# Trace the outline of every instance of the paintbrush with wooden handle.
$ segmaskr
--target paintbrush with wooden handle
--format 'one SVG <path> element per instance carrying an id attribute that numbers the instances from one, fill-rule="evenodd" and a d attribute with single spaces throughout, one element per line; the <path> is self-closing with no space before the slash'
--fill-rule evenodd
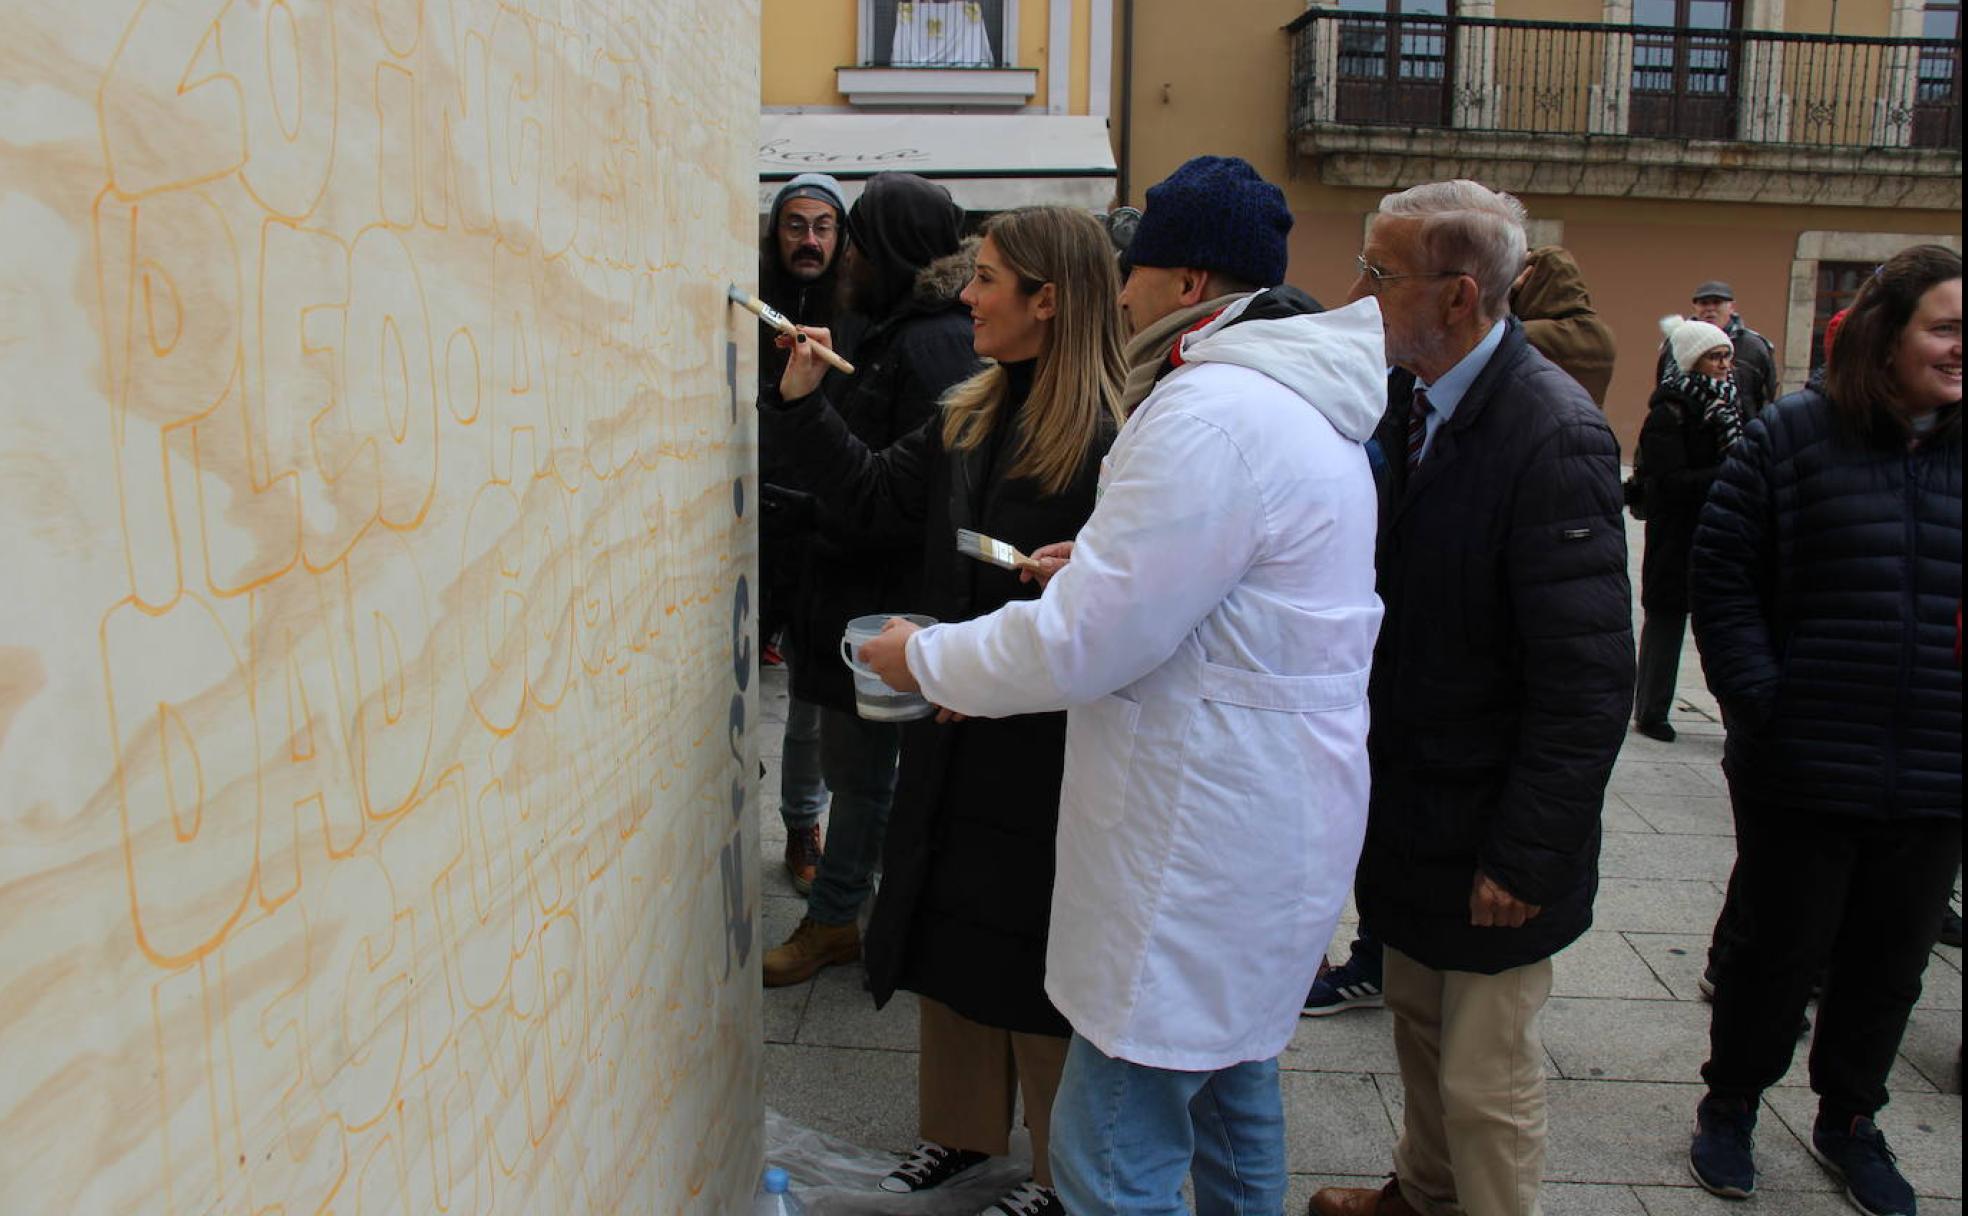
<path id="1" fill-rule="evenodd" d="M 729 285 L 727 294 L 729 299 L 757 316 L 768 325 L 791 337 L 799 338 L 800 328 L 782 314 L 755 296 L 745 292 L 736 285 Z M 854 365 L 823 344 L 813 342 L 814 349 L 821 359 L 844 374 L 851 375 L 855 372 Z"/>
<path id="2" fill-rule="evenodd" d="M 1026 555 L 1010 544 L 968 529 L 956 529 L 956 547 L 961 554 L 1010 570 L 1026 570 L 1035 573 L 1044 573 L 1046 568 L 1039 561 Z"/>

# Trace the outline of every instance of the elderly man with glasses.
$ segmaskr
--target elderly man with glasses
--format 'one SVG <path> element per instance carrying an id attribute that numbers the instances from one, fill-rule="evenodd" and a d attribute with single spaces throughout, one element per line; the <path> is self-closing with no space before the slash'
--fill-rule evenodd
<path id="1" fill-rule="evenodd" d="M 1551 956 L 1586 930 L 1596 889 L 1602 800 L 1630 708 L 1634 667 L 1617 442 L 1585 389 L 1529 345 L 1507 299 L 1525 260 L 1524 212 L 1516 200 L 1468 180 L 1424 185 L 1383 198 L 1359 264 L 1353 298 L 1378 297 L 1391 372 L 1388 410 L 1375 436 L 1385 456 L 1377 550 L 1377 590 L 1386 607 L 1369 685 L 1371 798 L 1356 895 L 1363 920 L 1385 944 L 1383 984 L 1405 1090 L 1404 1131 L 1394 1153 L 1394 1179 L 1380 1190 L 1325 1188 L 1311 1200 L 1314 1216 L 1530 1216 L 1538 1210 L 1545 1132 L 1543 1061 L 1536 1020 L 1551 988 Z"/>

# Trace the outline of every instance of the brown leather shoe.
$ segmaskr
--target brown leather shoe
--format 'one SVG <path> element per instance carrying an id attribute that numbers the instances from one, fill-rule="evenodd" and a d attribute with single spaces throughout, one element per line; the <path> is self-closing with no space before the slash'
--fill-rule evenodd
<path id="1" fill-rule="evenodd" d="M 819 924 L 805 917 L 785 943 L 766 952 L 762 963 L 764 987 L 788 986 L 806 981 L 824 967 L 857 961 L 862 956 L 858 927 L 853 921 L 839 926 Z"/>
<path id="2" fill-rule="evenodd" d="M 1395 1179 L 1390 1178 L 1382 1189 L 1327 1187 L 1313 1194 L 1308 1210 L 1308 1216 L 1419 1216 L 1415 1209 L 1404 1200 Z"/>
<path id="3" fill-rule="evenodd" d="M 816 823 L 806 828 L 789 831 L 784 852 L 784 865 L 790 876 L 793 887 L 801 895 L 809 894 L 823 854 L 821 829 Z"/>

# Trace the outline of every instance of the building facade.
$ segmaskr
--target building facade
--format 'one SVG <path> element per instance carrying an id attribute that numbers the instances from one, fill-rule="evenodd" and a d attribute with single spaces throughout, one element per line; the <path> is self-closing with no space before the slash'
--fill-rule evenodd
<path id="1" fill-rule="evenodd" d="M 764 0 L 762 8 L 762 98 L 760 165 L 762 205 L 784 179 L 804 170 L 833 173 L 853 195 L 866 175 L 886 169 L 904 169 L 943 181 L 971 212 L 1053 201 L 1105 212 L 1116 198 L 1116 168 L 1108 118 L 1114 94 L 1117 7 L 1113 0 Z"/>
<path id="2" fill-rule="evenodd" d="M 1035 201 L 1141 205 L 1145 188 L 1197 153 L 1239 154 L 1285 188 L 1295 213 L 1291 280 L 1328 302 L 1344 298 L 1367 219 L 1383 194 L 1421 181 L 1468 176 L 1518 194 L 1533 214 L 1533 243 L 1562 243 L 1576 255 L 1622 350 L 1607 410 L 1630 449 L 1652 386 L 1661 315 L 1687 311 L 1694 286 L 1715 278 L 1732 283 L 1744 319 L 1772 341 L 1786 388 L 1801 385 L 1817 357 L 1824 322 L 1881 259 L 1923 239 L 1961 246 L 1961 0 L 1246 0 L 999 0 L 910 4 L 891 0 L 765 0 L 762 192 L 804 167 L 850 176 L 882 167 L 927 167 L 976 211 Z M 1105 131 L 1105 161 L 1088 133 Z"/>

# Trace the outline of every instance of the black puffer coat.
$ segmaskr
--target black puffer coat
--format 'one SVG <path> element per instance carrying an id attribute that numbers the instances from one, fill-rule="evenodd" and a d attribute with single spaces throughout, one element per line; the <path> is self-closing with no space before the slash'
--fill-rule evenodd
<path id="1" fill-rule="evenodd" d="M 1372 788 L 1367 836 L 1355 890 L 1363 918 L 1383 941 L 1429 967 L 1492 974 L 1553 955 L 1589 927 L 1596 888 L 1603 792 L 1625 731 L 1635 675 L 1617 440 L 1583 388 L 1530 346 L 1513 318 L 1499 348 L 1439 432 L 1412 480 L 1397 454 L 1383 476 L 1377 586 L 1386 608 L 1370 680 Z M 1544 909 L 1517 929 L 1471 926 L 1469 900 L 1478 867 L 1511 893 Z M 1384 452 L 1403 453 L 1414 378 L 1401 372 L 1390 380 L 1390 408 L 1375 438 Z"/>
<path id="2" fill-rule="evenodd" d="M 975 249 L 969 248 L 933 262 L 917 276 L 913 295 L 862 334 L 855 356 L 856 373 L 842 382 L 831 376 L 822 389 L 853 436 L 876 451 L 913 432 L 935 414 L 943 393 L 982 367 L 973 350 L 969 312 L 957 297 L 970 277 Z M 823 504 L 809 545 L 800 603 L 790 614 L 787 625 L 797 652 L 792 666 L 791 693 L 799 699 L 853 712 L 852 677 L 834 655 L 850 618 L 871 613 L 909 611 L 918 600 L 920 531 L 891 522 L 874 531 L 849 526 Z M 783 432 L 776 385 L 761 388 L 761 435 L 782 460 L 796 460 L 800 437 Z"/>
<path id="3" fill-rule="evenodd" d="M 1733 781 L 1748 783 L 1761 799 L 1804 810 L 1877 818 L 1960 818 L 1962 806 L 1962 680 L 1956 652 L 1962 587 L 1962 450 L 1960 406 L 1948 407 L 1935 432 L 1910 450 L 1898 439 L 1866 447 L 1845 435 L 1826 396 L 1807 390 L 1778 401 L 1755 422 L 1723 467 L 1697 528 L 1693 561 L 1693 625 L 1708 683 L 1722 704 L 1728 727 L 1725 764 Z"/>
<path id="4" fill-rule="evenodd" d="M 1043 984 L 1066 723 L 1064 712 L 936 725 L 932 718 L 906 724 L 898 783 L 887 828 L 883 884 L 865 946 L 871 991 L 882 1006 L 899 987 L 929 996 L 975 1022 L 1020 1032 L 1067 1035 L 1070 1028 L 1046 997 Z M 802 478 L 854 524 L 874 530 L 900 519 L 921 535 L 922 596 L 907 606 L 949 623 L 972 619 L 1039 592 L 1010 572 L 961 555 L 954 548 L 954 530 L 967 527 L 1029 551 L 1074 536 L 1092 513 L 1099 462 L 1113 439 L 1105 433 L 1066 492 L 1049 496 L 1030 480 L 1006 476 L 1016 457 L 1014 410 L 1001 407 L 994 435 L 968 453 L 949 453 L 934 421 L 881 452 L 869 452 L 817 395 L 790 407 L 782 419 L 802 458 Z M 1012 399 L 1021 402 L 1029 389 L 1030 363 L 1014 367 Z"/>
<path id="5" fill-rule="evenodd" d="M 1645 487 L 1645 545 L 1642 561 L 1641 603 L 1646 612 L 1661 614 L 1682 614 L 1688 612 L 1688 569 L 1696 524 L 1711 485 L 1722 464 L 1723 453 L 1717 429 L 1703 420 L 1703 406 L 1671 382 L 1656 387 L 1639 437 L 1635 473 Z"/>

